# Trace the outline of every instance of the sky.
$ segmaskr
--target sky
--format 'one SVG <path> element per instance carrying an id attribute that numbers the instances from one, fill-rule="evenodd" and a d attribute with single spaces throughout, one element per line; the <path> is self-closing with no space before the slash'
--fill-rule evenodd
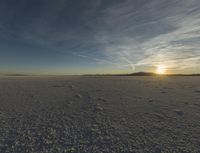
<path id="1" fill-rule="evenodd" d="M 157 67 L 164 66 L 168 73 L 200 73 L 200 0 L 16 0 L 0 0 L 0 73 L 19 73 L 42 74 L 96 74 L 119 73 L 131 73 L 143 71 L 155 72 Z"/>

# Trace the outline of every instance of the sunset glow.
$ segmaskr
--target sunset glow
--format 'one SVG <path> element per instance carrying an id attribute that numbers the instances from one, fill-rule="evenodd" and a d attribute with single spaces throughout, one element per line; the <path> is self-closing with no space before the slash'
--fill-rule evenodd
<path id="1" fill-rule="evenodd" d="M 166 66 L 164 65 L 158 65 L 156 71 L 157 74 L 165 74 L 166 72 Z"/>

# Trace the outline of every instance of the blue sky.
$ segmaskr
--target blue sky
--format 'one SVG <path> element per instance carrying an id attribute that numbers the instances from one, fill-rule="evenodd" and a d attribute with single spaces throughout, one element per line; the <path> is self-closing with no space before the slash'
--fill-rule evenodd
<path id="1" fill-rule="evenodd" d="M 52 74 L 75 74 L 98 73 L 129 73 L 141 71 L 154 71 L 160 65 L 164 65 L 169 73 L 200 73 L 200 0 L 27 0 L 0 0 L 0 73 L 29 73 Z"/>

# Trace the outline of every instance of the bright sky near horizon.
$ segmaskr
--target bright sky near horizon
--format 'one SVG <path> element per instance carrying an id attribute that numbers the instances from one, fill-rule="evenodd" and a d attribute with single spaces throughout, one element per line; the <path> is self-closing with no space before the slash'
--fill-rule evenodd
<path id="1" fill-rule="evenodd" d="M 200 73 L 200 0 L 16 0 L 0 0 L 0 73 L 28 73 L 51 74 L 77 74 L 100 73 L 129 73 L 143 71 L 148 71 L 156 72 L 164 65 L 166 73 Z"/>

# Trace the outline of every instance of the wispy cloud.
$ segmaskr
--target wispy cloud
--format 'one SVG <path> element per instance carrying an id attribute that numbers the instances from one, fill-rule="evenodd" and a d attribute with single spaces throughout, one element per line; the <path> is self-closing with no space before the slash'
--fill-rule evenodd
<path id="1" fill-rule="evenodd" d="M 200 59 L 200 47 L 199 43 L 200 39 L 200 2 L 197 0 L 188 1 L 184 0 L 169 1 L 163 0 L 156 0 L 152 1 L 148 1 L 145 3 L 141 3 L 141 7 L 136 7 L 135 1 L 127 1 L 123 4 L 111 7 L 104 12 L 104 17 L 100 19 L 103 23 L 99 25 L 96 36 L 96 40 L 104 44 L 104 52 L 111 60 L 120 62 L 123 64 L 127 63 L 137 66 L 145 65 L 148 66 L 155 66 L 160 63 L 165 63 L 169 68 L 180 69 L 199 67 Z M 140 5 L 139 1 L 137 5 Z"/>
<path id="2" fill-rule="evenodd" d="M 154 67 L 160 64 L 165 64 L 169 69 L 178 70 L 196 68 L 200 68 L 200 0 L 175 0 L 171 1 L 167 0 L 130 0 L 118 1 L 112 0 L 108 1 L 106 0 L 66 1 L 62 0 L 56 1 L 52 0 L 48 1 L 43 0 L 39 1 L 31 1 L 32 3 L 24 2 L 15 4 L 13 7 L 7 7 L 8 3 L 0 2 L 1 17 L 0 26 L 0 39 L 13 40 L 49 48 L 49 51 L 54 51 L 62 56 L 63 52 L 70 55 L 80 57 L 86 60 L 91 60 L 96 63 L 102 65 L 112 65 L 119 69 L 124 69 L 137 70 L 144 66 Z M 6 17 L 1 14 L 7 14 Z"/>

